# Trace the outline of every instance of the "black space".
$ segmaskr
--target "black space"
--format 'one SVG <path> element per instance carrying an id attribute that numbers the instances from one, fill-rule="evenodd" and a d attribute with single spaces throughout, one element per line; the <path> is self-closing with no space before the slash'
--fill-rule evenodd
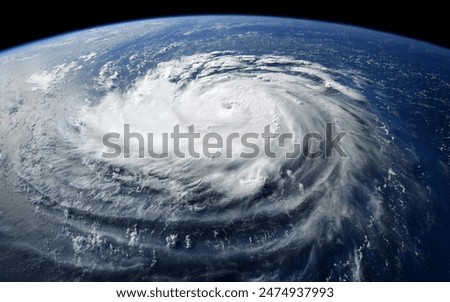
<path id="1" fill-rule="evenodd" d="M 27 14 L 22 13 L 24 8 L 18 3 L 0 13 L 0 49 L 5 49 L 29 42 L 71 31 L 111 23 L 156 17 L 199 14 L 243 14 L 284 16 L 349 24 L 407 36 L 445 47 L 450 48 L 450 35 L 446 31 L 450 26 L 449 18 L 445 8 L 429 1 L 416 5 L 406 2 L 403 8 L 396 8 L 377 2 L 362 1 L 358 4 L 348 4 L 341 1 L 335 1 L 330 4 L 323 1 L 305 2 L 298 2 L 293 6 L 294 0 L 288 2 L 283 0 L 250 2 L 245 0 L 220 2 L 214 1 L 196 1 L 192 3 L 185 1 L 152 1 L 148 0 L 135 3 L 130 1 L 112 2 L 103 5 L 97 4 L 97 8 L 93 9 L 87 3 L 75 2 L 63 2 L 64 6 L 44 6 L 40 1 L 27 8 Z"/>

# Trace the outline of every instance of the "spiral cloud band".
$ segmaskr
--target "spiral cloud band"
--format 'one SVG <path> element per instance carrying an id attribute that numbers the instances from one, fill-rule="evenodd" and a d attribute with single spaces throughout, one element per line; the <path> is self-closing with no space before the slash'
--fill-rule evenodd
<path id="1" fill-rule="evenodd" d="M 319 64 L 276 55 L 244 55 L 232 52 L 214 52 L 187 56 L 161 63 L 131 82 L 126 89 L 112 90 L 94 102 L 80 102 L 76 114 L 66 115 L 49 106 L 60 119 L 56 123 L 36 122 L 29 144 L 23 146 L 13 168 L 27 184 L 33 202 L 60 219 L 68 250 L 54 258 L 60 264 L 99 272 L 108 271 L 120 274 L 129 271 L 153 280 L 216 280 L 221 278 L 249 280 L 326 280 L 363 280 L 366 273 L 378 270 L 380 274 L 393 274 L 393 269 L 384 262 L 414 253 L 414 244 L 404 245 L 391 255 L 392 248 L 373 250 L 373 246 L 399 246 L 408 241 L 408 232 L 400 227 L 403 223 L 399 214 L 405 207 L 392 208 L 382 202 L 387 176 L 394 182 L 408 177 L 397 171 L 399 163 L 381 151 L 387 141 L 361 90 L 366 80 L 350 70 L 331 70 Z M 215 133 L 219 138 L 233 139 L 229 157 L 205 156 L 204 141 L 200 139 L 189 144 L 186 139 L 164 146 L 163 141 L 177 128 L 187 134 L 192 124 L 200 137 Z M 331 155 L 312 159 L 304 156 L 292 157 L 285 155 L 299 146 L 308 154 L 317 150 L 327 150 L 326 142 L 317 140 L 305 145 L 304 138 L 309 132 L 327 135 L 327 124 L 333 126 L 333 139 L 339 132 L 347 132 L 341 143 L 346 156 L 342 158 L 335 149 Z M 124 124 L 131 133 L 152 134 L 141 139 L 131 138 L 127 148 L 122 138 L 115 137 L 115 144 L 126 156 L 107 158 L 101 154 L 111 154 L 111 144 L 104 144 L 107 133 L 124 133 Z M 262 137 L 233 138 L 234 134 L 262 133 L 267 126 L 275 138 L 286 132 L 292 135 L 280 147 L 278 138 L 269 141 Z M 271 149 L 276 156 L 270 157 L 261 152 L 249 159 L 238 155 L 250 152 L 248 142 L 260 150 Z M 157 154 L 167 149 L 168 157 L 140 157 L 143 146 L 149 146 Z M 176 156 L 175 150 L 197 153 L 201 156 Z M 405 194 L 416 194 L 419 189 L 411 188 Z"/>

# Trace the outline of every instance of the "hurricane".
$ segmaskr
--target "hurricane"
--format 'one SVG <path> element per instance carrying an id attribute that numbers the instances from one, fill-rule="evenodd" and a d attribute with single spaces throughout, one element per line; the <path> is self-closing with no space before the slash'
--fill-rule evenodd
<path id="1" fill-rule="evenodd" d="M 51 263 L 51 273 L 69 280 L 203 281 L 345 281 L 404 280 L 408 272 L 420 270 L 428 258 L 422 242 L 433 218 L 430 186 L 417 178 L 417 160 L 373 105 L 373 95 L 368 92 L 380 83 L 368 74 L 351 66 L 332 66 L 310 56 L 255 52 L 229 49 L 179 54 L 150 64 L 138 54 L 129 56 L 128 76 L 114 69 L 115 61 L 101 59 L 100 50 L 22 77 L 30 92 L 15 94 L 14 84 L 3 86 L 2 97 L 11 102 L 2 101 L 1 146 L 4 186 L 14 189 L 6 193 L 27 197 L 21 206 L 14 205 L 20 219 L 12 233 L 26 233 L 29 228 L 32 234 L 14 242 L 16 248 L 39 257 L 45 263 Z M 170 136 L 175 126 L 186 133 L 191 126 L 201 137 L 213 132 L 232 145 L 218 150 L 222 156 L 204 156 L 204 142 L 200 139 L 190 146 L 182 139 L 178 147 L 182 150 L 193 149 L 200 156 L 175 156 L 173 143 L 163 146 L 164 135 Z M 319 141 L 313 146 L 300 144 L 307 133 L 325 133 L 329 124 L 334 134 L 345 133 L 339 145 L 345 153 L 334 152 L 315 158 L 301 155 L 324 149 L 325 142 Z M 104 157 L 111 151 L 103 138 L 109 133 L 123 134 L 125 125 L 132 133 L 144 135 L 144 141 L 132 137 L 128 150 L 113 158 Z M 57 89 L 73 73 L 75 79 L 88 68 L 97 73 L 86 93 L 78 93 L 76 88 Z M 262 134 L 268 126 L 275 136 L 269 143 L 261 137 L 252 137 L 254 156 L 244 158 L 252 149 L 239 138 L 248 133 Z M 141 156 L 148 148 L 158 154 L 168 147 L 168 156 Z M 292 134 L 281 146 L 275 144 L 282 133 Z M 125 150 L 125 141 L 121 134 L 116 142 L 121 151 Z M 274 157 L 263 153 L 265 148 L 272 148 Z M 239 136 L 235 141 L 226 139 L 234 134 Z M 288 156 L 299 147 L 296 158 Z M 88 67 L 95 62 L 99 67 Z"/>

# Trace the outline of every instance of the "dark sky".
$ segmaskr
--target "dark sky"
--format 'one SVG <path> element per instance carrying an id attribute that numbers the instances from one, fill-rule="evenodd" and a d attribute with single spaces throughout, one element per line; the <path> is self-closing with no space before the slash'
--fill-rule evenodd
<path id="1" fill-rule="evenodd" d="M 141 0 L 140 4 L 129 1 L 111 2 L 100 9 L 96 8 L 90 8 L 89 3 L 73 2 L 61 2 L 61 7 L 49 6 L 45 7 L 42 2 L 35 2 L 34 6 L 27 8 L 27 15 L 22 14 L 24 2 L 17 2 L 10 10 L 2 10 L 0 14 L 0 50 L 66 32 L 109 23 L 154 17 L 179 15 L 200 14 L 251 14 L 283 16 L 329 21 L 360 26 L 398 34 L 411 37 L 449 48 L 450 48 L 450 35 L 446 29 L 450 28 L 450 18 L 444 8 L 427 0 L 418 6 L 410 3 L 401 8 L 394 8 L 389 5 L 374 1 L 360 1 L 359 5 L 353 5 L 337 0 L 328 5 L 326 1 L 310 0 L 314 2 L 296 2 L 298 9 L 291 5 L 295 0 L 288 1 L 280 0 L 251 2 L 247 0 L 219 2 L 214 0 L 206 1 L 169 1 Z"/>

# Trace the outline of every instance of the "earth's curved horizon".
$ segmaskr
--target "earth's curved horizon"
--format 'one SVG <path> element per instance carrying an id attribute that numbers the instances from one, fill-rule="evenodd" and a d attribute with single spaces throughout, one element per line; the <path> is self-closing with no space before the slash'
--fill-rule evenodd
<path id="1" fill-rule="evenodd" d="M 161 18 L 120 23 L 73 32 L 0 52 L 0 281 L 450 281 L 450 212 L 449 208 L 450 164 L 450 50 L 400 36 L 345 25 L 277 17 L 215 15 Z M 201 138 L 212 133 L 225 139 L 236 133 L 239 137 L 232 150 L 215 148 L 228 156 L 205 154 L 205 141 L 164 145 L 164 135 L 170 138 L 176 128 L 187 133 L 192 126 Z M 168 149 L 168 157 L 141 157 L 151 138 L 156 151 Z M 129 130 L 143 135 L 144 148 L 135 134 L 128 149 L 123 138 Z M 265 126 L 275 132 L 272 141 L 264 136 Z M 280 146 L 275 143 L 288 132 L 291 136 Z M 120 156 L 104 156 L 113 150 L 120 150 Z M 176 156 L 176 149 L 188 152 L 185 157 Z M 299 145 L 297 158 L 288 155 Z M 336 138 L 333 151 L 328 140 Z M 276 151 L 268 157 L 267 149 Z"/>

